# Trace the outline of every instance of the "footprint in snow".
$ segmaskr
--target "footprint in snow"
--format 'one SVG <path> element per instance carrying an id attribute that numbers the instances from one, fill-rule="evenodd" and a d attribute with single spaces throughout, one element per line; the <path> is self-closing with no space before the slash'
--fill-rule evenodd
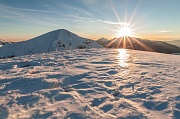
<path id="1" fill-rule="evenodd" d="M 147 108 L 147 109 L 160 111 L 163 110 L 167 109 L 168 105 L 168 102 L 159 102 L 149 101 L 145 101 L 144 103 L 143 101 L 143 106 Z"/>
<path id="2" fill-rule="evenodd" d="M 113 75 L 118 73 L 119 72 L 115 70 L 111 70 L 106 73 L 112 75 Z"/>
<path id="3" fill-rule="evenodd" d="M 102 98 L 95 98 L 92 102 L 91 106 L 94 107 L 95 106 L 99 106 L 100 104 L 104 103 L 107 98 L 108 97 L 104 97 Z"/>
<path id="4" fill-rule="evenodd" d="M 105 113 L 113 109 L 113 105 L 111 104 L 106 104 L 101 107 L 100 106 L 101 111 L 102 109 Z"/>

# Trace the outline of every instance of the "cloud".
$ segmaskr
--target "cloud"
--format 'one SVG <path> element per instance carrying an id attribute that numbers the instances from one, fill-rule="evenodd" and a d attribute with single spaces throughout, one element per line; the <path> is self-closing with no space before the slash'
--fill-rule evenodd
<path id="1" fill-rule="evenodd" d="M 42 20 L 38 18 L 34 17 L 24 14 L 23 14 L 20 12 L 15 10 L 31 11 L 36 12 L 34 11 L 43 12 L 49 12 L 47 11 L 38 10 L 26 9 L 22 9 L 10 7 L 0 4 L 1 7 L 0 8 L 1 10 L 2 8 L 3 12 L 4 10 L 6 15 L 1 15 L 0 18 L 6 18 L 16 20 L 22 22 L 34 24 L 38 25 L 37 24 L 40 26 L 40 25 L 45 26 L 49 25 L 53 26 L 57 26 L 58 25 L 59 27 L 59 24 L 57 24 L 43 20 Z"/>
<path id="2" fill-rule="evenodd" d="M 160 34 L 173 33 L 178 31 L 165 30 L 155 30 L 153 31 L 143 31 L 142 33 L 150 35 L 156 35 Z"/>
<path id="3" fill-rule="evenodd" d="M 169 33 L 174 31 L 164 30 L 160 30 L 157 32 L 164 33 Z"/>
<path id="4" fill-rule="evenodd" d="M 97 19 L 93 17 L 90 17 L 93 15 L 90 13 L 85 11 L 84 12 L 82 8 L 78 8 L 66 5 L 64 5 L 64 7 L 69 9 L 77 11 L 83 13 L 87 15 L 87 17 L 85 17 L 80 14 L 65 14 L 57 12 L 51 9 L 51 10 L 30 9 L 25 9 L 13 7 L 8 6 L 0 4 L 0 9 L 6 12 L 6 13 L 0 16 L 1 18 L 3 17 L 9 19 L 16 20 L 21 22 L 30 23 L 34 25 L 36 27 L 43 27 L 47 28 L 48 27 L 56 27 L 54 28 L 61 27 L 65 28 L 69 26 L 75 27 L 74 26 L 78 27 L 78 25 L 85 25 L 86 27 L 95 25 L 95 26 L 100 23 L 101 28 L 104 27 L 104 28 L 108 28 L 110 26 L 106 26 L 109 25 L 115 26 L 118 25 L 129 25 L 129 24 L 122 22 L 117 22 L 100 19 Z M 50 16 L 53 16 L 48 14 L 50 14 L 57 14 L 52 17 Z M 42 16 L 42 13 L 46 13 L 44 14 Z M 20 24 L 23 25 L 23 24 L 24 23 Z M 24 11 L 26 12 L 21 12 Z M 28 13 L 31 12 L 33 13 Z M 47 12 L 47 16 L 46 14 Z"/>
<path id="5" fill-rule="evenodd" d="M 131 25 L 129 23 L 121 22 L 116 22 L 108 21 L 98 20 L 96 21 L 102 22 L 107 24 L 118 25 Z"/>
<path id="6" fill-rule="evenodd" d="M 99 0 L 79 0 L 79 2 L 81 2 L 87 5 L 93 5 Z"/>
<path id="7" fill-rule="evenodd" d="M 11 9 L 23 11 L 34 12 L 48 13 L 52 13 L 60 15 L 65 15 L 58 12 L 45 10 L 29 9 L 25 9 L 13 7 L 11 7 L 0 4 L 0 8 L 3 9 Z"/>
<path id="8" fill-rule="evenodd" d="M 62 19 L 71 20 L 73 21 L 75 19 L 68 19 L 69 17 L 73 18 L 72 17 L 77 19 L 86 20 L 92 20 L 91 18 L 85 17 L 81 17 L 77 15 L 71 14 L 64 14 L 54 11 L 48 10 L 44 10 L 30 9 L 25 9 L 13 7 L 11 7 L 0 4 L 0 9 L 4 10 L 4 11 L 18 15 L 23 15 L 21 14 L 17 11 L 22 11 L 33 12 L 38 13 L 36 12 L 43 13 L 51 13 L 59 15 L 62 17 L 65 17 Z M 83 13 L 89 16 L 93 16 L 92 14 L 81 9 L 65 5 L 62 5 L 70 9 L 78 11 Z"/>
<path id="9" fill-rule="evenodd" d="M 93 16 L 90 12 L 86 11 L 86 9 L 81 8 L 72 6 L 70 5 L 64 4 L 60 4 L 61 7 L 65 7 L 64 8 L 69 10 L 73 12 L 76 11 L 82 14 L 84 14 L 88 16 L 93 17 Z"/>

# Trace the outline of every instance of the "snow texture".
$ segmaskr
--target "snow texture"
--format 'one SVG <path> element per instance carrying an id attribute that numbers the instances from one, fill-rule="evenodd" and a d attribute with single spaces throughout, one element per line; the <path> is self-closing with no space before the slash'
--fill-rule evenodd
<path id="1" fill-rule="evenodd" d="M 69 32 L 70 31 L 63 29 L 59 29 L 61 30 L 56 30 L 45 34 L 37 37 L 30 40 L 16 43 L 14 43 L 10 45 L 4 46 L 1 48 L 0 49 L 0 58 L 8 58 L 16 56 L 28 55 L 33 54 L 41 53 L 55 51 L 63 50 L 76 49 L 95 48 L 101 48 L 103 47 L 96 42 L 92 40 L 80 37 L 73 33 Z"/>
<path id="2" fill-rule="evenodd" d="M 44 118 L 55 119 L 96 119 L 94 118 L 101 119 L 147 119 L 180 119 L 180 56 L 176 55 L 164 54 L 150 52 L 119 49 L 84 49 L 80 50 L 65 50 L 60 52 L 56 52 L 30 55 L 15 57 L 7 59 L 0 59 L 0 118 L 17 119 L 33 118 L 36 119 Z"/>

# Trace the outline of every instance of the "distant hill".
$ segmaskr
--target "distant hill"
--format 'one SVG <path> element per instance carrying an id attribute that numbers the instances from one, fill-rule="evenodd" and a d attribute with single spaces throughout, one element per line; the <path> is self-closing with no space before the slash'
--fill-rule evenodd
<path id="1" fill-rule="evenodd" d="M 175 45 L 179 47 L 180 47 L 180 40 L 174 40 L 170 41 L 164 41 L 170 44 Z"/>
<path id="2" fill-rule="evenodd" d="M 37 37 L 26 41 L 14 43 L 10 45 L 5 46 L 0 48 L 0 58 L 7 58 L 17 56 L 27 55 L 41 53 L 53 51 L 65 50 L 74 49 L 94 48 L 102 48 L 102 46 L 98 44 L 98 43 L 94 41 L 89 39 L 83 38 L 69 31 L 64 29 L 59 29 L 61 30 L 55 30 Z"/>
<path id="3" fill-rule="evenodd" d="M 4 47 L 3 46 L 12 44 L 12 42 L 8 42 L 0 39 L 0 47 Z"/>
<path id="4" fill-rule="evenodd" d="M 105 47 L 108 43 L 109 41 L 109 40 L 103 37 L 99 39 L 97 41 L 95 41 Z"/>
<path id="5" fill-rule="evenodd" d="M 105 45 L 104 42 L 106 41 L 100 42 L 100 40 L 98 41 L 97 42 L 108 48 L 121 48 L 132 49 L 136 50 L 149 51 L 163 53 L 169 53 L 167 54 L 174 53 L 180 53 L 180 48 L 174 45 L 172 45 L 168 43 L 161 41 L 148 40 L 144 40 L 139 38 L 129 37 L 125 37 L 127 38 L 115 38 L 111 40 L 107 41 L 107 42 Z"/>

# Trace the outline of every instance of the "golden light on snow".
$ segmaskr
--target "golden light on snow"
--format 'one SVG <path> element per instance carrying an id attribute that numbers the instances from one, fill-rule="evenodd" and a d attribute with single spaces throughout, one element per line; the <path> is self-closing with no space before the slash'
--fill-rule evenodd
<path id="1" fill-rule="evenodd" d="M 127 67 L 128 65 L 127 61 L 129 60 L 129 54 L 127 50 L 125 49 L 118 49 L 118 53 L 117 57 L 118 61 L 118 65 L 122 67 Z"/>

